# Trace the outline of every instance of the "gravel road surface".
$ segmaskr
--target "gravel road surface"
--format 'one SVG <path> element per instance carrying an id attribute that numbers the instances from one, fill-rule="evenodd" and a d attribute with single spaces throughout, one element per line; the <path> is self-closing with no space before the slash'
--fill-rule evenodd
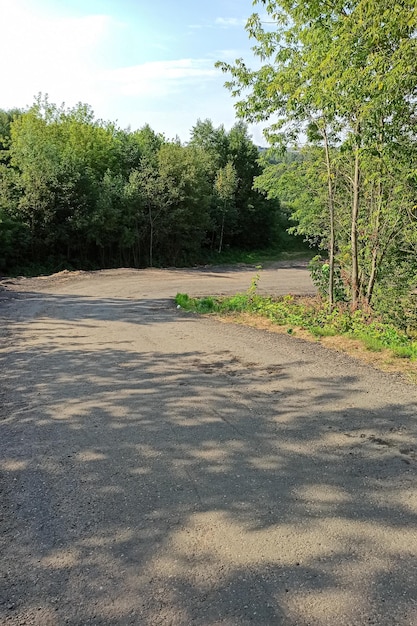
<path id="1" fill-rule="evenodd" d="M 194 295 L 235 292 L 249 287 L 253 268 L 182 270 L 116 270 L 4 282 L 0 300 L 1 325 L 0 366 L 0 624 L 5 626 L 244 625 L 321 626 L 417 626 L 417 455 L 416 388 L 336 352 L 291 337 L 198 317 L 176 309 L 172 299 L 178 291 Z M 313 289 L 303 263 L 262 270 L 260 290 L 273 293 L 311 293 Z"/>

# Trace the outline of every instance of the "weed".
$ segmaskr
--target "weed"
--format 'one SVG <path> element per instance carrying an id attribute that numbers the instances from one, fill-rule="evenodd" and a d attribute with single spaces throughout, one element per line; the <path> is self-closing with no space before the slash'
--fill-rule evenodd
<path id="1" fill-rule="evenodd" d="M 317 255 L 311 259 L 308 267 L 313 283 L 317 288 L 322 297 L 327 297 L 329 288 L 330 268 L 329 263 L 325 262 L 320 255 Z M 341 302 L 346 300 L 346 294 L 345 289 L 341 275 L 340 267 L 335 266 L 333 279 L 334 283 L 334 297 L 336 302 Z"/>
<path id="2" fill-rule="evenodd" d="M 258 285 L 260 278 L 260 270 L 262 269 L 262 265 L 257 265 L 256 268 L 257 272 L 255 276 L 252 278 L 250 287 L 248 288 L 247 293 L 250 302 L 251 301 L 252 302 L 256 294 Z"/>
<path id="3" fill-rule="evenodd" d="M 384 323 L 381 318 L 369 311 L 356 310 L 352 312 L 345 303 L 340 303 L 330 312 L 327 303 L 317 298 L 304 298 L 288 295 L 274 298 L 257 295 L 259 271 L 253 279 L 247 292 L 228 297 L 219 297 L 191 298 L 186 294 L 177 294 L 175 301 L 181 308 L 201 313 L 219 313 L 223 314 L 241 312 L 246 312 L 264 317 L 275 324 L 289 327 L 287 333 L 291 335 L 299 328 L 307 331 L 317 338 L 338 335 L 359 339 L 369 351 L 379 352 L 386 348 L 390 349 L 393 355 L 399 358 L 417 359 L 417 341 L 392 324 Z"/>
<path id="4" fill-rule="evenodd" d="M 226 312 L 238 312 L 247 310 L 248 308 L 249 299 L 247 294 L 238 294 L 220 302 L 219 305 L 220 310 Z"/>
<path id="5" fill-rule="evenodd" d="M 374 352 L 381 352 L 384 346 L 383 345 L 380 340 L 374 337 L 361 334 L 362 335 L 358 335 L 358 337 L 362 342 L 367 350 Z"/>
<path id="6" fill-rule="evenodd" d="M 412 347 L 413 346 L 400 346 L 392 348 L 392 351 L 395 356 L 399 358 L 406 358 L 410 359 L 414 357 L 415 355 L 414 351 Z"/>
<path id="7" fill-rule="evenodd" d="M 190 305 L 190 299 L 188 295 L 189 294 L 186 294 L 178 293 L 175 298 L 175 303 L 182 308 L 187 309 Z"/>
<path id="8" fill-rule="evenodd" d="M 336 329 L 328 325 L 324 326 L 310 326 L 308 329 L 313 335 L 319 337 L 334 336 L 338 335 Z"/>

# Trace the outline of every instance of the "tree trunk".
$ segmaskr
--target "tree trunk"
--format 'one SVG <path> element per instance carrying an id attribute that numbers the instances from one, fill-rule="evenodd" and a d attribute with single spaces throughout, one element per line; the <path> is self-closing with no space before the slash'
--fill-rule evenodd
<path id="1" fill-rule="evenodd" d="M 149 266 L 153 268 L 153 224 L 152 211 L 151 207 L 149 207 L 149 211 L 150 231 L 149 252 Z"/>
<path id="2" fill-rule="evenodd" d="M 375 222 L 374 243 L 372 251 L 372 259 L 371 266 L 370 275 L 367 288 L 366 299 L 368 305 L 370 305 L 376 280 L 377 274 L 378 263 L 378 259 L 380 240 L 380 228 L 382 205 L 382 190 L 381 181 L 379 181 L 378 188 L 378 205 Z"/>
<path id="3" fill-rule="evenodd" d="M 377 275 L 378 259 L 378 246 L 375 246 L 372 252 L 372 261 L 370 275 L 368 283 L 366 298 L 367 304 L 370 305 L 376 280 Z"/>
<path id="4" fill-rule="evenodd" d="M 335 247 L 334 198 L 331 165 L 328 138 L 326 130 L 324 127 L 323 132 L 325 151 L 327 173 L 328 191 L 329 224 L 330 225 L 329 244 L 329 278 L 328 293 L 329 307 L 333 309 L 334 303 L 334 271 Z"/>
<path id="5" fill-rule="evenodd" d="M 352 307 L 357 309 L 359 301 L 359 288 L 358 265 L 358 245 L 357 226 L 359 211 L 360 176 L 360 165 L 359 146 L 357 144 L 355 154 L 354 174 L 353 183 L 353 197 L 351 223 L 351 249 L 352 269 L 351 278 L 352 300 Z"/>
<path id="6" fill-rule="evenodd" d="M 211 240 L 211 245 L 210 249 L 213 250 L 215 246 L 216 231 L 213 228 Z"/>
<path id="7" fill-rule="evenodd" d="M 220 239 L 219 248 L 218 252 L 221 253 L 222 249 L 223 242 L 224 230 L 225 215 L 223 212 L 222 221 L 221 232 Z"/>

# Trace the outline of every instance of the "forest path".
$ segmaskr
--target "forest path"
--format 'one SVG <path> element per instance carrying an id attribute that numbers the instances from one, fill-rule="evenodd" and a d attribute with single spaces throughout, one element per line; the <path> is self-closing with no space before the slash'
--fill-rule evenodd
<path id="1" fill-rule="evenodd" d="M 209 268 L 197 270 L 116 270 L 12 281 L 0 302 L 2 341 L 0 351 L 1 392 L 0 427 L 0 623 L 7 625 L 196 625 L 385 626 L 417 624 L 417 451 L 416 388 L 336 352 L 291 337 L 198 317 L 176 309 L 172 299 L 178 291 L 196 295 L 245 291 L 254 273 L 253 268 Z M 310 293 L 314 291 L 304 264 L 277 265 L 261 272 L 260 291 Z"/>

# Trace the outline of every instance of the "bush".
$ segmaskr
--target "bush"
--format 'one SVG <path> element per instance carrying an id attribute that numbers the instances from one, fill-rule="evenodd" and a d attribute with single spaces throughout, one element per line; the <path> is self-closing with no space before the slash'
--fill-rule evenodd
<path id="1" fill-rule="evenodd" d="M 309 263 L 309 269 L 313 284 L 315 285 L 320 295 L 324 298 L 328 297 L 329 289 L 330 267 L 329 263 L 324 261 L 320 255 L 316 255 Z M 346 301 L 346 290 L 341 275 L 340 267 L 336 265 L 334 269 L 334 296 L 335 302 L 341 302 Z"/>

